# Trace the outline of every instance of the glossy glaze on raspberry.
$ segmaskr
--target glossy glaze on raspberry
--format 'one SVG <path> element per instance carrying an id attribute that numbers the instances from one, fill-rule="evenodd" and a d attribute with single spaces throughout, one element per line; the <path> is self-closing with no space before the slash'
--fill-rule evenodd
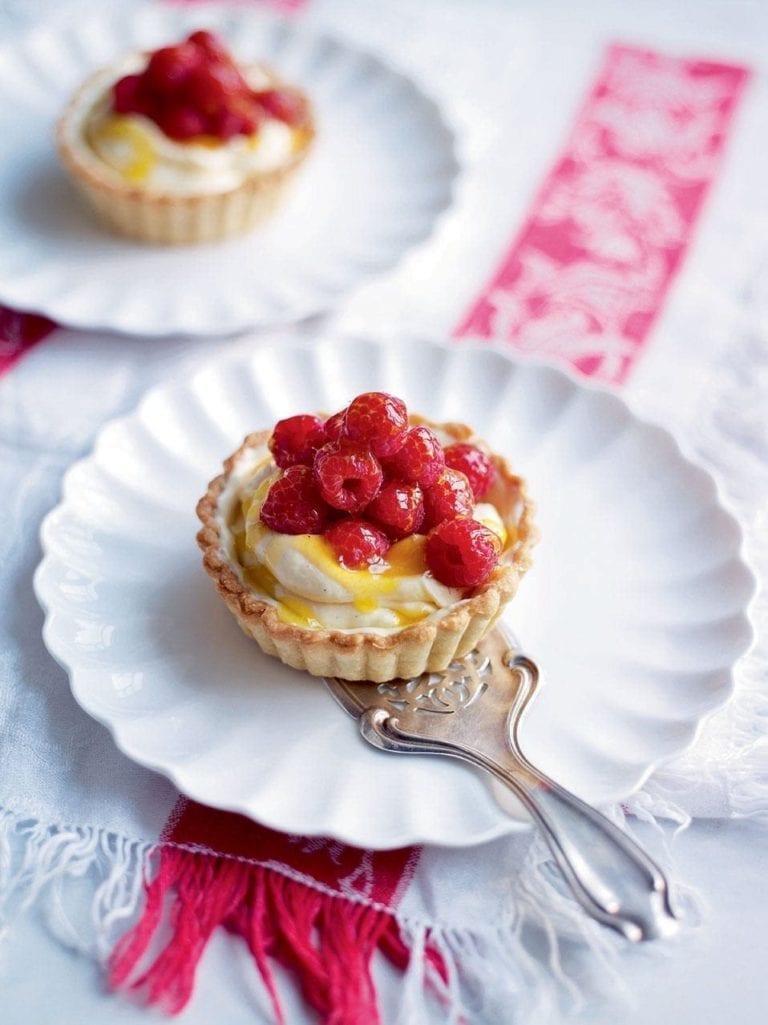
<path id="1" fill-rule="evenodd" d="M 445 520 L 431 531 L 426 541 L 426 558 L 428 567 L 436 579 L 450 586 L 462 588 L 476 587 L 487 579 L 497 564 L 501 543 L 496 534 L 482 524 L 470 518 L 460 518 L 451 520 Z"/>
<path id="2" fill-rule="evenodd" d="M 442 447 L 434 432 L 425 426 L 416 426 L 407 431 L 401 448 L 384 463 L 385 472 L 393 478 L 418 484 L 423 488 L 427 488 L 434 484 L 445 466 L 445 458 Z"/>
<path id="3" fill-rule="evenodd" d="M 331 442 L 337 442 L 341 440 L 344 432 L 344 423 L 346 415 L 346 408 L 328 418 L 325 422 L 324 427 L 327 440 Z"/>
<path id="4" fill-rule="evenodd" d="M 360 569 L 380 562 L 390 547 L 390 542 L 385 533 L 373 524 L 362 519 L 350 517 L 336 522 L 326 530 L 324 536 L 333 548 L 341 565 L 349 569 Z"/>
<path id="5" fill-rule="evenodd" d="M 329 443 L 319 450 L 314 460 L 314 476 L 321 495 L 330 506 L 343 512 L 357 513 L 363 510 L 378 493 L 383 477 L 382 469 L 372 452 L 363 446 L 343 442 Z"/>
<path id="6" fill-rule="evenodd" d="M 214 33 L 199 30 L 177 45 L 163 47 L 151 53 L 144 72 L 123 77 L 112 88 L 112 105 L 115 112 L 122 115 L 137 114 L 151 118 L 169 138 L 182 142 L 205 135 L 224 142 L 238 135 L 253 136 L 268 117 L 279 120 L 294 128 L 307 121 L 307 102 L 298 91 L 283 86 L 257 90 L 251 88 L 220 39 Z"/>
<path id="7" fill-rule="evenodd" d="M 273 482 L 261 507 L 260 518 L 262 523 L 276 532 L 287 534 L 318 534 L 323 532 L 330 518 L 330 511 L 322 499 L 315 483 L 312 468 L 300 465 L 296 465 L 287 469 L 280 478 Z"/>
<path id="8" fill-rule="evenodd" d="M 488 492 L 494 481 L 496 472 L 493 463 L 487 453 L 476 446 L 465 442 L 459 442 L 446 447 L 444 453 L 446 465 L 450 468 L 462 472 L 468 479 L 476 501 L 480 501 Z"/>
<path id="9" fill-rule="evenodd" d="M 473 515 L 475 502 L 469 482 L 463 473 L 447 468 L 440 475 L 435 483 L 424 491 L 425 516 L 424 529 L 430 530 L 446 519 L 453 519 L 460 516 L 469 517 Z"/>
<path id="10" fill-rule="evenodd" d="M 368 445 L 375 455 L 384 457 L 394 455 L 403 444 L 408 426 L 408 418 L 406 406 L 400 399 L 383 392 L 372 392 L 358 395 L 347 408 L 344 424 L 344 434 L 352 440 Z"/>
<path id="11" fill-rule="evenodd" d="M 424 505 L 422 488 L 415 484 L 398 481 L 392 481 L 383 485 L 377 496 L 371 501 L 366 511 L 367 516 L 382 528 L 391 539 L 399 539 L 418 532 L 424 520 Z"/>
<path id="12" fill-rule="evenodd" d="M 298 464 L 312 465 L 316 452 L 327 440 L 323 422 L 320 417 L 312 415 L 297 415 L 277 422 L 268 443 L 269 448 L 278 467 L 285 468 Z"/>
<path id="13" fill-rule="evenodd" d="M 441 584 L 462 589 L 475 587 L 487 580 L 497 564 L 503 542 L 494 532 L 473 518 L 476 500 L 487 492 L 496 470 L 491 460 L 480 448 L 468 443 L 455 443 L 444 448 L 435 433 L 426 425 L 409 426 L 406 406 L 400 399 L 379 391 L 359 395 L 346 407 L 325 420 L 311 414 L 301 414 L 278 421 L 269 440 L 269 449 L 283 474 L 271 485 L 261 509 L 261 521 L 279 533 L 323 533 L 342 566 L 348 569 L 377 571 L 392 543 L 416 534 L 428 534 L 424 548 L 425 567 Z"/>

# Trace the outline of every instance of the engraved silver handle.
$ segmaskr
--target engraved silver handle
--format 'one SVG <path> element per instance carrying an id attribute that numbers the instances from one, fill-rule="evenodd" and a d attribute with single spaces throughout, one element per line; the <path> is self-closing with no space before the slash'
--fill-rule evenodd
<path id="1" fill-rule="evenodd" d="M 486 769 L 515 792 L 539 827 L 563 875 L 578 902 L 595 919 L 617 930 L 633 942 L 668 936 L 676 931 L 677 923 L 670 905 L 667 881 L 659 867 L 629 836 L 603 815 L 525 762 L 508 769 L 481 758 L 469 757 L 469 761 Z"/>
<path id="2" fill-rule="evenodd" d="M 519 741 L 519 726 L 528 695 L 522 695 L 522 708 L 509 718 L 506 740 L 509 752 L 501 779 L 514 790 L 540 828 L 557 863 L 578 902 L 596 919 L 614 928 L 633 942 L 671 936 L 679 926 L 670 904 L 669 887 L 664 873 L 636 842 L 602 814 L 539 771 L 523 754 Z M 511 662 L 528 671 L 537 671 L 531 661 L 519 656 Z"/>
<path id="3" fill-rule="evenodd" d="M 516 652 L 504 634 L 497 630 L 486 637 L 474 652 L 450 665 L 443 673 L 426 673 L 412 679 L 379 684 L 329 679 L 326 684 L 342 706 L 357 719 L 363 737 L 378 748 L 403 753 L 443 754 L 462 760 L 486 771 L 517 794 L 542 832 L 563 875 L 578 903 L 594 918 L 634 942 L 670 935 L 679 927 L 670 904 L 668 884 L 663 872 L 635 841 L 596 810 L 541 773 L 521 752 L 518 727 L 536 692 L 540 677 L 535 662 Z"/>
<path id="4" fill-rule="evenodd" d="M 541 831 L 564 877 L 577 901 L 596 920 L 617 930 L 629 940 L 635 942 L 673 935 L 679 925 L 670 906 L 668 884 L 663 872 L 638 844 L 603 815 L 537 770 L 522 754 L 517 743 L 516 718 L 503 747 L 492 745 L 482 750 L 473 745 L 460 746 L 441 740 L 410 736 L 399 731 L 396 719 L 380 709 L 372 709 L 360 719 L 361 732 L 368 741 L 383 749 L 400 752 L 442 754 L 463 760 L 489 772 L 518 796 Z"/>

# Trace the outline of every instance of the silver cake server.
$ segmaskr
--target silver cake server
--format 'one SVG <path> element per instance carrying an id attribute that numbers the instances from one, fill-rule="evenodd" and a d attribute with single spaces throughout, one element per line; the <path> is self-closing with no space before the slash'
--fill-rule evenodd
<path id="1" fill-rule="evenodd" d="M 375 747 L 396 753 L 446 755 L 461 759 L 488 772 L 518 796 L 543 834 L 560 869 L 576 899 L 589 915 L 635 942 L 672 935 L 678 924 L 670 905 L 668 884 L 663 872 L 633 839 L 594 809 L 537 770 L 521 752 L 518 726 L 538 687 L 539 675 L 534 663 L 514 649 L 498 628 L 484 639 L 476 650 L 441 673 L 426 673 L 416 678 L 378 684 L 327 678 L 325 682 L 341 706 L 358 720 L 361 735 Z"/>

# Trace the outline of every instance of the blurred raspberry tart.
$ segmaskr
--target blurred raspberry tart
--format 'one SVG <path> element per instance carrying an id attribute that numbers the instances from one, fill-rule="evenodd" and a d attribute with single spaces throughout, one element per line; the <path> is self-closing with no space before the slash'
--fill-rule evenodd
<path id="1" fill-rule="evenodd" d="M 524 482 L 463 423 L 433 423 L 408 413 L 401 399 L 374 391 L 356 397 L 345 409 L 328 418 L 306 413 L 279 421 L 273 429 L 249 434 L 198 503 L 197 512 L 203 525 L 197 535 L 205 568 L 242 629 L 269 654 L 298 669 L 317 675 L 378 682 L 447 668 L 451 661 L 468 653 L 492 627 L 529 566 L 536 533 Z"/>
<path id="2" fill-rule="evenodd" d="M 57 143 L 61 159 L 73 182 L 102 220 L 116 232 L 145 241 L 166 244 L 195 243 L 220 239 L 249 230 L 274 210 L 284 189 L 309 152 L 315 132 L 309 101 L 303 93 L 280 82 L 271 70 L 262 65 L 237 65 L 217 35 L 201 29 L 176 45 L 127 56 L 91 76 L 74 96 L 57 125 Z"/>

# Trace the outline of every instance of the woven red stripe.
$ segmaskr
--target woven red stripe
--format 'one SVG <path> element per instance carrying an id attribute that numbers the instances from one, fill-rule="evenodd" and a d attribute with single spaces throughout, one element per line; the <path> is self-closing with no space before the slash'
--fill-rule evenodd
<path id="1" fill-rule="evenodd" d="M 628 46 L 610 46 L 596 80 L 576 120 L 563 154 L 549 173 L 524 224 L 494 276 L 456 331 L 457 336 L 471 335 L 504 340 L 520 352 L 567 362 L 580 371 L 617 384 L 625 379 L 640 354 L 688 248 L 706 196 L 719 169 L 731 121 L 748 76 L 746 68 L 712 62 L 683 60 Z"/>
<path id="2" fill-rule="evenodd" d="M 171 827 L 162 838 L 180 845 L 208 850 L 237 857 L 273 863 L 315 881 L 336 893 L 348 896 L 356 896 L 389 907 L 396 903 L 403 886 L 411 877 L 416 858 L 415 848 L 402 848 L 384 851 L 363 850 L 331 839 L 294 836 L 276 831 L 236 814 L 211 809 L 192 801 L 181 799 L 171 819 Z"/>

